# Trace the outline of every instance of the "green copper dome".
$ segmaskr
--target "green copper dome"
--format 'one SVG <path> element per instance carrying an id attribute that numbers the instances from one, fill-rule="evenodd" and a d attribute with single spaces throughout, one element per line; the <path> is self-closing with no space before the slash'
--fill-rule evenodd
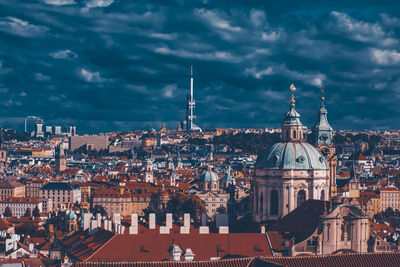
<path id="1" fill-rule="evenodd" d="M 260 156 L 256 164 L 256 168 L 265 169 L 302 170 L 325 170 L 329 169 L 328 165 L 324 156 L 313 146 L 305 142 L 281 142 L 273 145 L 268 149 L 266 153 Z"/>
<path id="2" fill-rule="evenodd" d="M 211 167 L 209 167 L 207 171 L 204 171 L 200 177 L 200 181 L 203 182 L 210 182 L 219 181 L 219 178 L 216 172 L 212 171 Z"/>

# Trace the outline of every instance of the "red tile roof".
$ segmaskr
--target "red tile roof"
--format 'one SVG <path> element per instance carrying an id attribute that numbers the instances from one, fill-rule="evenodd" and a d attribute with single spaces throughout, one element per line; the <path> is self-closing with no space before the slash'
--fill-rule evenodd
<path id="1" fill-rule="evenodd" d="M 87 261 L 152 261 L 169 259 L 168 249 L 173 240 L 183 250 L 189 248 L 194 252 L 196 260 L 208 260 L 212 257 L 223 257 L 229 255 L 248 256 L 271 256 L 272 254 L 265 235 L 260 233 L 226 234 L 217 234 L 213 233 L 207 234 L 200 234 L 196 233 L 186 234 L 177 234 L 173 233 L 169 234 L 149 233 L 148 234 L 130 235 L 116 235 L 105 245 L 88 258 Z"/>
<path id="2" fill-rule="evenodd" d="M 176 262 L 168 261 L 153 261 L 149 262 L 144 261 L 128 262 L 107 262 L 107 266 L 144 267 L 227 267 L 251 267 L 255 266 L 260 267 L 274 266 L 273 263 L 289 267 L 355 267 L 353 266 L 362 267 L 398 267 L 400 260 L 400 253 L 396 252 L 397 253 L 362 253 L 342 254 L 319 256 L 280 257 L 245 258 L 228 259 L 209 261 L 191 261 L 193 262 L 183 261 Z M 77 267 L 82 267 L 86 266 L 91 267 L 104 266 L 105 262 L 78 262 L 73 265 Z"/>

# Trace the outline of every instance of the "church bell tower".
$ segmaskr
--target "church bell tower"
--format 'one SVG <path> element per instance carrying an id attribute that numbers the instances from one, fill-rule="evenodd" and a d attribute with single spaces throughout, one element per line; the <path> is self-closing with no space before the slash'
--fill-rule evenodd
<path id="1" fill-rule="evenodd" d="M 336 197 L 337 193 L 336 179 L 337 159 L 336 151 L 333 139 L 334 132 L 328 121 L 327 116 L 327 111 L 325 107 L 324 89 L 321 89 L 321 101 L 320 108 L 318 112 L 318 119 L 316 123 L 312 129 L 312 141 L 315 146 L 325 157 L 329 166 L 329 174 L 330 184 L 329 193 L 329 197 L 332 198 Z"/>

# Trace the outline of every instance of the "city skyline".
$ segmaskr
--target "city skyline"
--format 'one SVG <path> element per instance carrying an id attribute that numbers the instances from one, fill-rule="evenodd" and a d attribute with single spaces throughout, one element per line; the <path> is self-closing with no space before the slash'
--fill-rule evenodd
<path id="1" fill-rule="evenodd" d="M 398 18 L 399 4 L 388 2 L 379 4 L 357 2 L 345 3 L 328 2 L 298 6 L 282 3 L 264 5 L 233 3 L 229 6 L 219 2 L 187 3 L 174 2 L 169 4 L 141 2 L 53 0 L 14 2 L 2 0 L 0 5 L 0 73 L 1 125 L 23 131 L 25 117 L 29 115 L 41 117 L 50 125 L 76 125 L 79 132 L 91 133 L 159 128 L 163 123 L 170 129 L 175 129 L 178 123 L 185 120 L 186 97 L 190 90 L 190 64 L 194 69 L 194 97 L 196 101 L 196 124 L 205 129 L 222 128 L 279 128 L 290 95 L 288 88 L 292 82 L 296 85 L 296 105 L 304 124 L 311 128 L 316 119 L 319 106 L 320 89 L 324 87 L 329 120 L 334 129 L 397 129 L 400 122 L 396 105 L 398 101 L 400 53 L 397 48 L 400 23 Z"/>

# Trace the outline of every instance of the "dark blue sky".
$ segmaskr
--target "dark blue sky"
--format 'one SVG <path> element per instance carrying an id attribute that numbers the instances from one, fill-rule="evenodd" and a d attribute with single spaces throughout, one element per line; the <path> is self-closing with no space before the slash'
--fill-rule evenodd
<path id="1" fill-rule="evenodd" d="M 400 55 L 400 9 L 397 1 L 265 1 L 266 5 L 259 5 L 259 1 L 182 1 L 54 0 L 30 1 L 0 0 L 0 124 L 23 130 L 23 118 L 27 115 L 41 116 L 49 124 L 65 125 L 76 124 L 79 132 L 89 132 L 159 128 L 162 122 L 172 129 L 184 118 L 186 95 L 189 89 L 189 65 L 194 64 L 197 124 L 204 128 L 229 127 L 249 128 L 278 127 L 288 106 L 289 87 L 292 82 L 297 86 L 297 110 L 302 116 L 302 122 L 310 128 L 314 124 L 319 103 L 319 89 L 325 87 L 329 120 L 335 129 L 399 129 Z"/>

